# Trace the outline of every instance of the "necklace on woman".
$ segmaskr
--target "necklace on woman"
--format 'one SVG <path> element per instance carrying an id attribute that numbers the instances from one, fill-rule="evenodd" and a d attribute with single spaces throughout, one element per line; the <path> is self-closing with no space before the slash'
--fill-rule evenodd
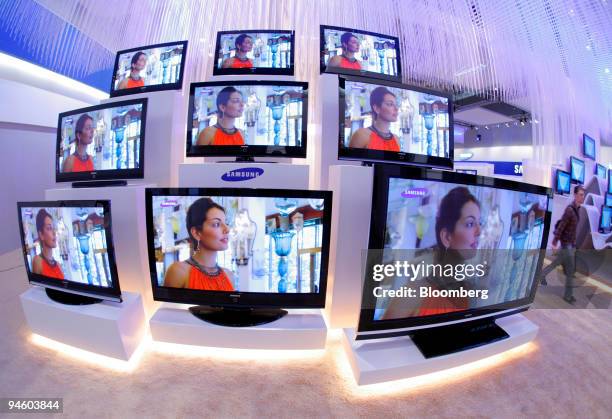
<path id="1" fill-rule="evenodd" d="M 242 58 L 237 55 L 236 54 L 234 58 L 238 59 L 239 61 L 244 62 L 249 61 L 249 59 L 245 54 L 244 58 Z"/>
<path id="2" fill-rule="evenodd" d="M 75 151 L 74 155 L 75 155 L 80 161 L 85 162 L 89 159 L 89 156 L 86 152 L 84 157 L 79 154 Z"/>
<path id="3" fill-rule="evenodd" d="M 353 63 L 357 61 L 357 59 L 353 57 L 354 58 L 350 58 L 346 56 L 343 54 L 341 54 L 342 56 L 343 57 L 350 62 Z"/>
<path id="4" fill-rule="evenodd" d="M 386 140 L 388 140 L 392 139 L 394 135 L 391 132 L 387 133 L 383 133 L 377 129 L 374 125 L 371 125 L 369 128 L 377 134 L 377 135 Z"/>
<path id="5" fill-rule="evenodd" d="M 228 135 L 232 135 L 236 133 L 237 129 L 236 127 L 235 127 L 231 129 L 227 129 L 222 126 L 218 123 L 214 125 L 216 126 L 215 127 L 223 132 Z"/>
<path id="6" fill-rule="evenodd" d="M 47 257 L 42 253 L 41 252 L 41 256 L 50 266 L 54 267 L 57 263 L 53 258 L 52 256 L 50 261 Z"/>
<path id="7" fill-rule="evenodd" d="M 217 263 L 214 267 L 206 267 L 195 260 L 192 255 L 187 261 L 187 263 L 194 267 L 203 273 L 208 276 L 212 276 L 212 277 L 221 275 L 222 269 Z"/>

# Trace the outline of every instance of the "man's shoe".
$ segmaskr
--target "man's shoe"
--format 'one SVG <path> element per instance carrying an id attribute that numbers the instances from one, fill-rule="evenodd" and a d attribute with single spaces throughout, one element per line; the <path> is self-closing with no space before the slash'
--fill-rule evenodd
<path id="1" fill-rule="evenodd" d="M 574 304 L 572 303 L 576 302 L 576 298 L 572 296 L 568 297 L 563 297 L 564 300 L 570 304 Z"/>

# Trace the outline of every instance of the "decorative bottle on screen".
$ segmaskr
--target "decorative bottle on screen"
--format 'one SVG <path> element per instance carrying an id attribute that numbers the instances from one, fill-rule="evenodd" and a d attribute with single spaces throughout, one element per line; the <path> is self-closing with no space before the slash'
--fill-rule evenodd
<path id="1" fill-rule="evenodd" d="M 288 286 L 287 278 L 289 270 L 289 265 L 287 257 L 290 254 L 292 246 L 292 239 L 296 232 L 290 230 L 289 219 L 289 215 L 297 209 L 297 200 L 290 198 L 278 198 L 274 200 L 276 208 L 279 212 L 279 221 L 280 227 L 271 233 L 275 244 L 275 252 L 279 259 L 277 270 L 280 278 L 278 285 L 278 292 L 283 293 L 287 292 Z"/>

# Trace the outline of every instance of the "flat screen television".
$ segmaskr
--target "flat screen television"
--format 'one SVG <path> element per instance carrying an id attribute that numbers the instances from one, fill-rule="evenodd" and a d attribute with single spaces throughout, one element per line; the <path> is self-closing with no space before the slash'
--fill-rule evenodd
<path id="1" fill-rule="evenodd" d="M 401 64 L 399 42 L 397 37 L 354 29 L 321 25 L 320 30 L 320 73 L 327 72 L 383 79 L 401 81 Z"/>
<path id="2" fill-rule="evenodd" d="M 606 193 L 605 196 L 605 206 L 612 207 L 612 193 Z"/>
<path id="3" fill-rule="evenodd" d="M 17 202 L 20 234 L 24 260 L 29 283 L 45 287 L 50 298 L 66 304 L 88 304 L 106 300 L 121 302 L 121 292 L 117 272 L 112 234 L 111 205 L 109 200 L 72 200 L 60 201 Z"/>
<path id="4" fill-rule="evenodd" d="M 139 47 L 118 51 L 116 55 L 110 91 L 110 96 L 113 97 L 131 94 L 168 90 L 182 90 L 183 79 L 187 48 L 187 41 L 178 41 Z"/>
<path id="5" fill-rule="evenodd" d="M 469 335 L 474 323 L 463 324 L 473 320 L 481 321 L 483 333 L 495 332 L 494 319 L 526 310 L 533 301 L 538 283 L 536 279 L 542 264 L 550 222 L 552 191 L 548 188 L 501 179 L 394 165 L 375 165 L 369 247 L 357 339 L 369 339 L 410 334 L 425 356 L 434 356 L 455 351 L 453 344 L 466 341 L 463 336 L 455 343 L 453 336 Z M 414 290 L 414 295 L 391 295 L 388 290 Z M 480 290 L 480 294 L 458 295 L 452 294 Z M 412 267 L 406 272 L 401 270 L 407 261 Z M 427 348 L 427 342 L 436 344 L 436 348 Z M 436 336 L 437 331 L 443 331 L 443 336 Z M 401 269 L 392 269 L 397 262 Z M 413 270 L 421 264 L 420 272 Z M 467 346 L 480 344 L 472 341 Z"/>
<path id="6" fill-rule="evenodd" d="M 580 184 L 584 184 L 585 176 L 585 164 L 584 160 L 579 159 L 571 155 L 570 160 L 570 165 L 571 181 Z"/>
<path id="7" fill-rule="evenodd" d="M 265 74 L 272 75 L 294 75 L 294 32 L 287 30 L 236 30 L 217 32 L 213 75 Z"/>
<path id="8" fill-rule="evenodd" d="M 599 232 L 606 234 L 612 232 L 612 207 L 605 205 L 601 206 L 601 212 L 599 224 Z"/>
<path id="9" fill-rule="evenodd" d="M 590 159 L 595 160 L 596 158 L 596 145 L 595 140 L 586 134 L 583 134 L 583 156 Z"/>
<path id="10" fill-rule="evenodd" d="M 270 322 L 287 313 L 280 308 L 323 308 L 325 303 L 328 264 L 332 193 L 327 191 L 263 189 L 204 188 L 146 188 L 146 211 L 149 260 L 154 300 L 201 305 L 190 310 L 193 314 L 207 321 L 232 326 L 244 326 Z"/>
<path id="11" fill-rule="evenodd" d="M 557 194 L 566 195 L 570 194 L 571 182 L 571 176 L 569 172 L 557 169 L 556 174 L 555 191 Z"/>
<path id="12" fill-rule="evenodd" d="M 454 156 L 453 116 L 451 95 L 397 83 L 344 76 L 339 78 L 339 138 L 338 159 L 359 160 L 366 162 L 390 162 L 452 169 Z"/>
<path id="13" fill-rule="evenodd" d="M 608 169 L 608 193 L 612 193 L 612 169 Z"/>
<path id="14" fill-rule="evenodd" d="M 596 176 L 600 178 L 601 179 L 606 179 L 607 170 L 605 166 L 598 163 L 596 163 L 596 167 L 595 172 Z"/>
<path id="15" fill-rule="evenodd" d="M 188 157 L 205 156 L 230 156 L 242 160 L 251 160 L 255 157 L 306 157 L 308 94 L 308 83 L 288 81 L 225 81 L 223 82 L 191 83 L 188 112 L 187 143 L 186 148 Z"/>
<path id="16" fill-rule="evenodd" d="M 147 103 L 147 99 L 143 98 L 110 103 L 59 113 L 56 149 L 56 182 L 79 181 L 91 181 L 144 178 L 144 149 Z"/>

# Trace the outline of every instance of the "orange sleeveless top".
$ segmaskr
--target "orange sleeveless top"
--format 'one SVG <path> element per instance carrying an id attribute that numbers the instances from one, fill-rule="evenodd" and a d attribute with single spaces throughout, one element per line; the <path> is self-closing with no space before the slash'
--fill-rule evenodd
<path id="1" fill-rule="evenodd" d="M 189 276 L 188 288 L 198 290 L 227 291 L 234 291 L 233 285 L 223 269 L 218 276 L 211 276 L 206 274 L 195 267 L 191 265 Z"/>
<path id="2" fill-rule="evenodd" d="M 356 60 L 354 62 L 350 60 L 343 56 L 341 56 L 341 62 L 340 67 L 348 69 L 359 70 L 361 70 L 361 66 L 359 62 Z"/>
<path id="3" fill-rule="evenodd" d="M 222 146 L 225 145 L 245 145 L 244 140 L 239 130 L 232 134 L 226 134 L 222 129 L 216 128 L 216 132 L 210 145 Z"/>
<path id="4" fill-rule="evenodd" d="M 234 57 L 231 64 L 230 68 L 252 68 L 253 64 L 251 60 L 250 59 L 243 61 L 239 59 Z"/>
<path id="5" fill-rule="evenodd" d="M 74 157 L 73 162 L 73 166 L 72 171 L 75 172 L 82 172 L 95 171 L 93 161 L 91 156 L 88 156 L 88 158 L 86 162 L 81 161 L 79 157 L 75 156 Z"/>
<path id="6" fill-rule="evenodd" d="M 127 85 L 128 90 L 129 88 L 144 87 L 144 80 L 145 79 L 141 78 L 138 80 L 133 80 L 132 78 L 128 78 Z"/>
<path id="7" fill-rule="evenodd" d="M 367 148 L 368 149 L 387 151 L 400 152 L 400 148 L 397 140 L 394 134 L 391 139 L 385 139 L 380 136 L 372 130 L 371 131 Z"/>
<path id="8" fill-rule="evenodd" d="M 57 279 L 64 279 L 64 276 L 59 264 L 60 263 L 56 263 L 55 266 L 50 265 L 47 260 L 43 257 L 41 255 L 42 261 L 42 270 L 41 274 L 45 276 Z"/>

